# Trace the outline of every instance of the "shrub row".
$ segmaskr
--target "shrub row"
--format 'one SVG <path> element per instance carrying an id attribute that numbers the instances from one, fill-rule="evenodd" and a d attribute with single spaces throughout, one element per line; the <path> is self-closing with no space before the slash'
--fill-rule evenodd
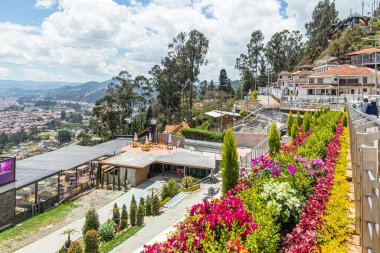
<path id="1" fill-rule="evenodd" d="M 215 142 L 221 143 L 223 141 L 224 133 L 220 132 L 214 132 L 202 129 L 190 128 L 186 129 L 182 129 L 182 131 L 181 132 L 184 137 L 190 139 L 206 141 Z"/>

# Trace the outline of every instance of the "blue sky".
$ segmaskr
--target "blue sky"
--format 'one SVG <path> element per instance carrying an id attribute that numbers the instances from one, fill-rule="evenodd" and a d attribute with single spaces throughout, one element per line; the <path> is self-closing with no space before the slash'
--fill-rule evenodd
<path id="1" fill-rule="evenodd" d="M 196 29 L 204 33 L 210 41 L 207 66 L 201 69 L 200 79 L 217 79 L 220 68 L 225 68 L 231 78 L 239 78 L 238 72 L 234 68 L 236 57 L 245 51 L 253 30 L 261 29 L 267 41 L 274 33 L 284 29 L 304 31 L 304 25 L 310 18 L 312 11 L 318 0 L 241 0 L 88 0 L 1 0 L 0 5 L 0 79 L 47 81 L 66 81 L 83 82 L 91 80 L 107 80 L 126 68 L 133 76 L 145 74 L 166 55 L 168 42 L 181 31 L 187 32 Z M 360 9 L 360 4 L 355 0 L 336 0 L 337 8 L 343 17 L 349 13 L 349 9 Z"/>

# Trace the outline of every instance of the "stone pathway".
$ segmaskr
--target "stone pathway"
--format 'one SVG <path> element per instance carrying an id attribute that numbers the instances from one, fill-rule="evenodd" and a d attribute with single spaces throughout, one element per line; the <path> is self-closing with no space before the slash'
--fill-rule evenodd
<path id="1" fill-rule="evenodd" d="M 354 222 L 350 224 L 350 229 L 351 227 L 352 232 L 348 241 L 348 245 L 349 253 L 361 253 L 362 251 L 360 244 L 360 237 L 359 235 L 355 233 L 355 224 L 354 220 L 355 216 L 354 192 L 354 184 L 352 181 L 351 155 L 350 150 L 351 149 L 348 149 L 348 153 L 347 156 L 348 160 L 347 167 L 347 171 L 346 175 L 347 179 L 350 183 L 350 185 L 349 194 L 348 194 L 351 204 L 350 209 L 349 216 L 352 220 Z"/>

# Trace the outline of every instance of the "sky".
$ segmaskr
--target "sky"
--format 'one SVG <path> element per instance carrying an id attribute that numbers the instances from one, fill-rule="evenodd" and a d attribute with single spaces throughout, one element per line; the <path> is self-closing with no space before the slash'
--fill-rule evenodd
<path id="1" fill-rule="evenodd" d="M 221 68 L 225 68 L 230 78 L 236 79 L 240 76 L 234 68 L 236 59 L 241 53 L 245 53 L 251 34 L 254 30 L 261 30 L 267 40 L 275 33 L 284 29 L 304 31 L 304 24 L 311 20 L 311 13 L 319 0 L 151 0 L 1 0 L 0 5 L 0 79 L 16 80 L 79 82 L 108 80 L 123 70 L 127 70 L 133 76 L 148 75 L 148 71 L 166 55 L 168 43 L 181 31 L 187 32 L 196 29 L 205 34 L 209 41 L 208 64 L 201 69 L 200 79 L 217 80 Z M 351 8 L 353 12 L 361 12 L 361 0 L 336 0 L 336 6 L 341 18 L 348 17 Z M 369 5 L 370 0 L 367 0 L 365 6 Z"/>

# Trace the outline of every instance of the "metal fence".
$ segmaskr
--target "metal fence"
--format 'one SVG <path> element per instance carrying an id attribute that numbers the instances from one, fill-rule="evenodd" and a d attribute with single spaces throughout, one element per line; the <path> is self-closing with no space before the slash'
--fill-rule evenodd
<path id="1" fill-rule="evenodd" d="M 380 120 L 374 117 L 365 114 L 349 107 L 349 116 L 350 146 L 352 169 L 352 179 L 354 184 L 355 214 L 355 231 L 360 237 L 360 244 L 363 252 L 370 253 L 380 252 L 380 238 L 379 223 L 380 219 L 379 204 L 379 200 L 380 196 L 379 191 L 380 187 L 379 182 L 379 174 L 380 128 Z"/>
<path id="2" fill-rule="evenodd" d="M 250 152 L 245 155 L 240 161 L 240 167 L 249 168 L 251 168 L 252 164 L 252 158 L 256 158 L 266 154 L 267 153 L 269 149 L 268 138 L 266 138 L 261 142 Z"/>
<path id="3" fill-rule="evenodd" d="M 315 111 L 321 109 L 330 108 L 331 111 L 342 111 L 344 107 L 344 104 L 338 104 L 320 103 L 316 103 L 298 102 L 284 102 L 280 103 L 280 108 L 281 110 L 304 111 Z"/>

